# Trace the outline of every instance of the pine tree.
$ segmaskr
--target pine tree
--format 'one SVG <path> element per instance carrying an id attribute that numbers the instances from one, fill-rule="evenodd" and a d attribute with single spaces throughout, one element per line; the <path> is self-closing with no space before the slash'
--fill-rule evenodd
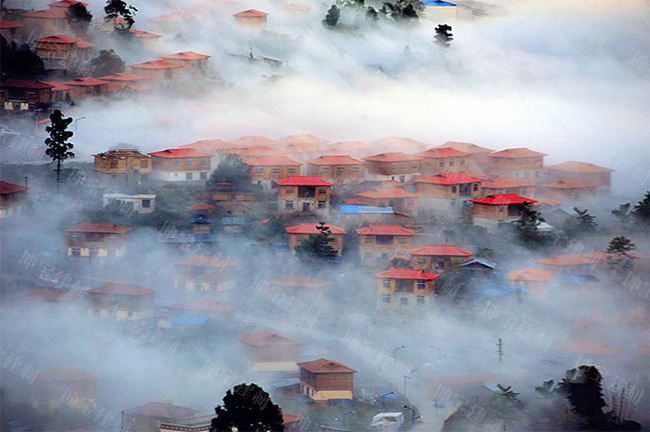
<path id="1" fill-rule="evenodd" d="M 73 143 L 67 141 L 73 136 L 73 132 L 67 130 L 68 126 L 72 123 L 73 119 L 71 117 L 65 118 L 60 110 L 55 110 L 50 116 L 51 125 L 46 128 L 50 136 L 44 141 L 47 146 L 46 153 L 53 161 L 57 163 L 56 174 L 57 194 L 59 191 L 61 167 L 61 163 L 69 158 L 74 158 L 75 154 L 71 150 L 73 147 Z"/>
<path id="2" fill-rule="evenodd" d="M 328 11 L 323 22 L 325 25 L 332 28 L 337 26 L 340 16 L 340 12 L 339 8 L 335 5 L 332 5 Z"/>
<path id="3" fill-rule="evenodd" d="M 650 190 L 645 195 L 643 200 L 639 201 L 634 207 L 632 211 L 632 215 L 640 222 L 649 226 L 650 222 Z"/>
<path id="4" fill-rule="evenodd" d="M 608 255 L 608 263 L 610 270 L 615 270 L 621 272 L 629 270 L 633 267 L 633 260 L 636 258 L 629 253 L 637 248 L 631 240 L 623 236 L 618 236 L 611 240 L 606 251 Z"/>
<path id="5" fill-rule="evenodd" d="M 517 231 L 519 239 L 523 244 L 532 249 L 540 247 L 545 243 L 547 239 L 546 235 L 539 231 L 539 225 L 545 221 L 539 212 L 531 208 L 525 207 L 520 218 L 514 222 L 515 227 Z"/>
<path id="6" fill-rule="evenodd" d="M 595 221 L 595 216 L 589 214 L 587 209 L 581 210 L 575 206 L 573 210 L 576 214 L 566 218 L 564 224 L 564 230 L 567 235 L 571 237 L 576 237 L 585 234 L 595 233 L 598 224 Z"/>
<path id="7" fill-rule="evenodd" d="M 108 0 L 104 9 L 106 16 L 106 21 L 114 20 L 114 29 L 119 32 L 128 32 L 135 23 L 135 15 L 139 10 L 132 5 L 128 5 L 124 0 Z M 122 18 L 123 22 L 121 23 L 116 20 L 118 18 Z"/>
<path id="8" fill-rule="evenodd" d="M 316 228 L 320 233 L 310 235 L 308 239 L 304 240 L 301 245 L 297 246 L 295 249 L 297 254 L 302 257 L 305 258 L 327 261 L 331 260 L 339 254 L 330 244 L 336 240 L 332 235 L 331 230 L 322 220 Z"/>
<path id="9" fill-rule="evenodd" d="M 436 34 L 434 39 L 436 44 L 444 48 L 449 48 L 450 43 L 453 39 L 453 36 L 451 32 L 452 27 L 446 24 L 439 24 L 435 29 Z"/>
<path id="10" fill-rule="evenodd" d="M 240 431 L 253 432 L 284 431 L 282 412 L 278 405 L 272 402 L 268 393 L 254 383 L 248 384 L 242 383 L 227 391 L 223 399 L 223 405 L 218 406 L 214 409 L 217 417 L 212 419 L 211 423 L 210 432 L 219 432 L 230 431 L 235 428 Z"/>

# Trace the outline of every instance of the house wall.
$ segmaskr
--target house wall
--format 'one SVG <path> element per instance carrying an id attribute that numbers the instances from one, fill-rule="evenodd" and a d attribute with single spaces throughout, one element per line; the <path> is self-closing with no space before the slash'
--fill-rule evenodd
<path id="1" fill-rule="evenodd" d="M 81 409 L 88 405 L 92 407 L 96 405 L 96 381 L 92 380 L 68 380 L 66 381 L 35 381 L 33 384 L 33 390 L 34 398 L 38 406 L 43 406 L 49 408 L 57 408 L 64 404 L 70 408 Z M 70 398 L 69 394 L 74 394 L 77 398 Z"/>
<path id="2" fill-rule="evenodd" d="M 73 256 L 90 257 L 91 249 L 95 251 L 92 256 L 95 257 L 120 257 L 126 254 L 127 250 L 126 241 L 126 234 L 120 234 L 88 233 L 73 233 L 68 233 L 68 256 Z M 108 235 L 115 235 L 114 240 L 109 240 Z M 75 240 L 74 234 L 80 235 L 79 240 Z M 96 239 L 92 239 L 92 235 L 96 235 Z"/>
<path id="3" fill-rule="evenodd" d="M 428 175 L 433 175 L 441 173 L 462 172 L 466 172 L 469 166 L 468 157 L 456 157 L 434 158 L 423 156 L 422 165 L 422 173 Z"/>
<path id="4" fill-rule="evenodd" d="M 122 207 L 127 209 L 132 208 L 136 212 L 140 214 L 149 214 L 155 212 L 155 194 L 150 197 L 143 197 L 131 196 L 125 195 L 127 196 L 111 197 L 103 197 L 103 205 L 106 206 L 112 201 L 117 201 Z M 144 207 L 143 204 L 144 201 L 148 201 L 149 205 L 148 207 Z"/>
<path id="5" fill-rule="evenodd" d="M 566 203 L 570 202 L 587 201 L 596 199 L 597 195 L 595 187 L 583 188 L 562 189 L 558 188 L 545 187 L 540 189 L 542 189 L 544 196 Z"/>
<path id="6" fill-rule="evenodd" d="M 89 312 L 103 317 L 112 317 L 118 320 L 129 319 L 138 319 L 153 316 L 153 294 L 139 296 L 96 293 L 89 293 L 88 297 L 89 305 Z"/>
<path id="7" fill-rule="evenodd" d="M 418 197 L 408 198 L 379 198 L 359 197 L 361 200 L 363 205 L 372 206 L 383 207 L 392 206 L 395 210 L 408 213 L 416 212 L 419 208 Z"/>
<path id="8" fill-rule="evenodd" d="M 378 294 L 396 294 L 409 293 L 421 295 L 430 295 L 435 289 L 435 280 L 425 280 L 425 284 L 424 289 L 418 289 L 418 280 L 412 279 L 404 279 L 384 278 L 376 277 L 376 290 Z M 385 287 L 388 282 L 391 287 Z"/>
<path id="9" fill-rule="evenodd" d="M 550 168 L 546 168 L 547 175 L 547 179 L 551 182 L 570 179 L 576 179 L 602 186 L 611 186 L 611 172 L 582 173 L 578 172 L 571 172 L 560 170 L 554 170 Z"/>
<path id="10" fill-rule="evenodd" d="M 282 363 L 293 363 L 293 368 L 297 368 L 295 362 L 297 362 L 299 358 L 299 345 L 295 344 L 291 345 L 266 345 L 262 346 L 246 345 L 246 353 L 249 360 L 254 363 L 271 363 L 275 362 Z"/>
<path id="11" fill-rule="evenodd" d="M 44 34 L 50 34 L 67 33 L 68 27 L 65 18 L 46 18 L 24 17 L 23 15 L 22 20 L 25 25 L 26 30 L 28 35 L 31 31 L 35 31 L 37 35 Z"/>
<path id="12" fill-rule="evenodd" d="M 219 267 L 198 266 L 175 264 L 175 287 L 193 290 L 210 291 L 226 291 L 235 288 L 236 284 L 235 280 L 236 272 L 235 267 L 217 268 Z"/>
<path id="13" fill-rule="evenodd" d="M 234 19 L 235 25 L 241 27 L 246 27 L 259 28 L 266 27 L 267 23 L 267 16 L 261 17 L 255 17 L 235 16 Z"/>
<path id="14" fill-rule="evenodd" d="M 458 269 L 460 264 L 468 261 L 473 257 L 469 256 L 448 256 L 444 255 L 440 256 L 424 255 L 411 255 L 411 263 L 413 268 L 431 271 L 453 271 Z"/>
<path id="15" fill-rule="evenodd" d="M 71 87 L 70 94 L 73 99 L 81 99 L 95 97 L 101 97 L 106 96 L 107 90 L 107 85 L 108 84 L 79 86 L 77 85 L 67 84 Z"/>
<path id="16" fill-rule="evenodd" d="M 543 180 L 543 156 L 524 158 L 504 158 L 491 156 L 489 162 L 488 171 L 501 177 L 512 177 L 517 179 L 538 182 Z"/>
<path id="17" fill-rule="evenodd" d="M 397 293 L 377 293 L 376 307 L 381 310 L 412 310 L 425 307 L 433 301 L 431 294 L 417 293 L 399 292 Z"/>
<path id="18" fill-rule="evenodd" d="M 108 174 L 125 174 L 127 169 L 127 168 L 147 174 L 152 172 L 152 158 L 143 155 L 130 157 L 115 157 L 109 156 L 103 157 L 95 155 L 94 158 L 94 169 L 97 171 Z"/>
<path id="19" fill-rule="evenodd" d="M 29 109 L 33 109 L 36 104 L 42 102 L 50 102 L 52 99 L 52 94 L 51 89 L 5 88 L 0 88 L 0 101 L 5 102 L 12 102 L 25 103 L 29 105 Z M 20 106 L 15 106 L 19 104 L 15 104 L 12 110 L 20 110 Z M 3 109 L 8 110 L 6 105 Z"/>
<path id="20" fill-rule="evenodd" d="M 348 181 L 359 181 L 363 179 L 365 174 L 364 164 L 350 165 L 321 165 L 311 164 L 307 163 L 307 175 L 312 176 L 319 176 L 322 178 L 332 182 L 342 183 Z"/>
<path id="21" fill-rule="evenodd" d="M 274 180 L 279 180 L 284 179 L 290 176 L 300 175 L 300 166 L 253 166 L 249 165 L 248 168 L 252 182 L 260 181 L 261 180 L 270 182 Z"/>
<path id="22" fill-rule="evenodd" d="M 278 186 L 278 210 L 281 212 L 325 212 L 329 210 L 331 191 L 329 186 Z M 311 197 L 308 198 L 300 197 L 299 192 L 303 190 L 312 190 Z M 305 210 L 306 205 L 309 209 Z"/>
<path id="23" fill-rule="evenodd" d="M 310 234 L 289 234 L 289 249 L 294 250 L 296 246 L 301 245 L 303 241 L 309 239 Z M 333 234 L 331 235 L 335 240 L 332 242 L 328 244 L 337 251 L 339 256 L 342 254 L 343 242 L 343 234 Z"/>

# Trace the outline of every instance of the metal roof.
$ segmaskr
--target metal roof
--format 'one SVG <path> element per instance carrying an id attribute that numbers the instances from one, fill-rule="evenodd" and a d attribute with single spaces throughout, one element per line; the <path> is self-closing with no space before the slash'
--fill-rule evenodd
<path id="1" fill-rule="evenodd" d="M 340 205 L 340 212 L 346 214 L 395 214 L 393 207 L 382 207 L 370 206 L 348 205 Z"/>

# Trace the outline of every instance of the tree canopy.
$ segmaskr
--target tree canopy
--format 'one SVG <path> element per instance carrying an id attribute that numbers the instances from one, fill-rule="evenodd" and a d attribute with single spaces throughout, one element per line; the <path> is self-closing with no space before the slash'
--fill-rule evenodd
<path id="1" fill-rule="evenodd" d="M 435 29 L 435 38 L 434 36 L 435 43 L 444 48 L 448 48 L 450 46 L 450 42 L 453 40 L 453 36 L 451 32 L 452 27 L 446 24 L 439 24 Z"/>
<path id="2" fill-rule="evenodd" d="M 106 21 L 113 21 L 114 27 L 115 30 L 121 32 L 128 32 L 135 23 L 135 16 L 138 11 L 138 9 L 131 5 L 129 5 L 123 0 L 108 0 L 104 9 L 106 16 Z M 123 20 L 118 20 L 119 17 Z"/>
<path id="3" fill-rule="evenodd" d="M 73 122 L 72 117 L 64 118 L 63 113 L 57 109 L 50 116 L 51 125 L 46 127 L 46 131 L 49 133 L 49 137 L 44 141 L 47 146 L 46 153 L 57 165 L 56 171 L 57 191 L 59 187 L 61 170 L 61 163 L 70 158 L 74 158 L 75 154 L 71 150 L 73 147 L 73 143 L 67 141 L 75 134 L 71 131 L 67 130 L 68 126 Z"/>
<path id="4" fill-rule="evenodd" d="M 645 194 L 644 198 L 635 205 L 632 211 L 632 215 L 640 222 L 647 225 L 650 225 L 650 190 Z"/>
<path id="5" fill-rule="evenodd" d="M 80 2 L 72 5 L 66 9 L 66 15 L 67 23 L 74 32 L 82 36 L 87 36 L 89 26 L 90 26 L 93 17 L 84 4 Z"/>
<path id="6" fill-rule="evenodd" d="M 610 242 L 606 251 L 608 255 L 608 265 L 611 270 L 622 272 L 629 270 L 633 267 L 633 261 L 635 257 L 629 253 L 637 248 L 631 240 L 623 236 L 619 236 L 613 238 Z"/>
<path id="7" fill-rule="evenodd" d="M 577 237 L 582 235 L 594 233 L 596 231 L 597 225 L 595 221 L 595 216 L 589 214 L 587 209 L 582 210 L 574 206 L 573 211 L 577 214 L 569 216 L 565 219 L 563 228 L 566 234 L 571 237 Z"/>
<path id="8" fill-rule="evenodd" d="M 251 178 L 248 167 L 247 165 L 243 163 L 243 159 L 241 156 L 233 154 L 227 154 L 219 163 L 217 167 L 212 174 L 208 184 L 211 187 L 215 187 L 220 183 L 229 183 L 234 189 L 243 190 L 249 190 L 251 185 Z"/>
<path id="9" fill-rule="evenodd" d="M 211 423 L 210 432 L 219 432 L 230 431 L 235 428 L 240 431 L 253 432 L 284 431 L 282 412 L 278 405 L 272 403 L 269 394 L 260 387 L 254 383 L 248 384 L 242 383 L 227 391 L 223 399 L 223 405 L 219 405 L 215 409 L 217 417 L 212 419 Z"/>
<path id="10" fill-rule="evenodd" d="M 335 239 L 332 235 L 331 230 L 322 220 L 316 227 L 319 233 L 310 235 L 308 239 L 305 240 L 295 248 L 297 254 L 303 258 L 308 258 L 320 260 L 331 260 L 338 255 L 337 251 L 329 244 L 335 241 Z"/>
<path id="11" fill-rule="evenodd" d="M 31 79 L 38 78 L 44 74 L 45 70 L 43 62 L 39 56 L 30 50 L 29 46 L 26 43 L 18 47 L 14 41 L 9 45 L 4 36 L 0 36 L 0 57 L 2 60 L 2 78 Z"/>
<path id="12" fill-rule="evenodd" d="M 546 243 L 548 237 L 538 229 L 539 225 L 546 220 L 544 219 L 538 211 L 525 207 L 519 219 L 514 222 L 515 227 L 520 241 L 527 247 L 531 249 L 538 248 Z"/>
<path id="13" fill-rule="evenodd" d="M 125 62 L 111 49 L 109 50 L 101 50 L 97 56 L 88 62 L 92 69 L 92 75 L 97 76 L 113 75 L 114 74 L 123 72 L 125 69 Z"/>
<path id="14" fill-rule="evenodd" d="M 340 16 L 340 12 L 339 8 L 335 5 L 332 5 L 328 11 L 323 22 L 323 24 L 329 27 L 335 27 L 338 23 Z"/>

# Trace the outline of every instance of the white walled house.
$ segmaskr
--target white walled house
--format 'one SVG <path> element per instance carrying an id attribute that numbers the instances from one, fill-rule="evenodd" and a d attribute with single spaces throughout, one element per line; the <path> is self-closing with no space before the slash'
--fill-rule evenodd
<path id="1" fill-rule="evenodd" d="M 140 214 L 149 214 L 155 211 L 156 204 L 155 200 L 156 196 L 155 194 L 141 194 L 135 195 L 115 193 L 108 193 L 103 195 L 103 203 L 104 208 L 113 202 L 116 202 L 120 209 L 126 212 L 130 212 L 134 211 Z"/>

